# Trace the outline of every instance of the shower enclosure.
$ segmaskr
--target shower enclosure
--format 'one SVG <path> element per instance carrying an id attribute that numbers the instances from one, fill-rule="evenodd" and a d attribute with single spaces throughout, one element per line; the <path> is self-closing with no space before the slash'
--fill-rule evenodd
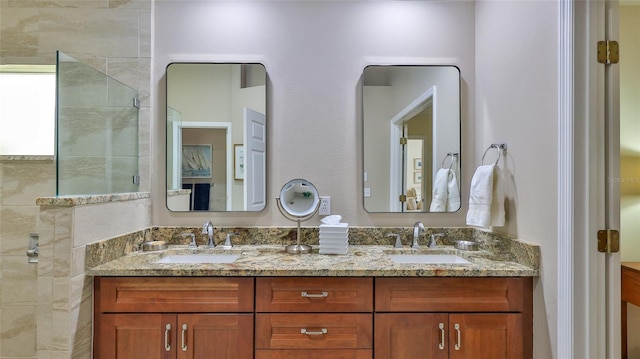
<path id="1" fill-rule="evenodd" d="M 138 95 L 137 91 L 59 51 L 57 57 L 56 158 L 56 196 L 102 194 L 137 192 L 139 187 L 138 166 Z"/>

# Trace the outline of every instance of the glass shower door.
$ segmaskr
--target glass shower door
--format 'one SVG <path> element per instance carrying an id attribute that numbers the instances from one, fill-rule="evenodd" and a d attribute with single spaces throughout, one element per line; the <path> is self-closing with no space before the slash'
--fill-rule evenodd
<path id="1" fill-rule="evenodd" d="M 138 192 L 138 95 L 137 91 L 59 51 L 57 57 L 56 157 L 57 172 L 56 190 L 57 196 L 70 195 Z"/>

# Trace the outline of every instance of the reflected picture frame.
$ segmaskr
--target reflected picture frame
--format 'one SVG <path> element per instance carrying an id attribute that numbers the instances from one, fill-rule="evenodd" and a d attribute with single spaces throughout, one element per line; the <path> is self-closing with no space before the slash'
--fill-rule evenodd
<path id="1" fill-rule="evenodd" d="M 183 178 L 212 178 L 212 146 L 209 144 L 186 144 L 182 146 L 182 158 L 181 169 Z"/>
<path id="2" fill-rule="evenodd" d="M 421 170 L 422 168 L 422 158 L 414 158 L 414 170 Z"/>
<path id="3" fill-rule="evenodd" d="M 422 180 L 422 172 L 420 171 L 415 171 L 413 174 L 413 183 L 420 184 Z"/>

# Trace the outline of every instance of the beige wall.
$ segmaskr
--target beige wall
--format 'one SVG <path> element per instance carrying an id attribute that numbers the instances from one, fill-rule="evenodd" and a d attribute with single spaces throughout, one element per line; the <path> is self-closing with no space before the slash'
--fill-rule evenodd
<path id="1" fill-rule="evenodd" d="M 282 184 L 291 178 L 302 177 L 314 182 L 322 195 L 332 196 L 332 210 L 352 226 L 410 225 L 419 219 L 427 226 L 461 226 L 465 223 L 470 178 L 488 144 L 505 142 L 510 146 L 505 163 L 507 180 L 507 225 L 495 231 L 541 244 L 543 253 L 542 275 L 535 285 L 535 358 L 554 358 L 556 330 L 557 266 L 557 142 L 558 75 L 557 55 L 558 3 L 550 1 L 404 2 L 265 2 L 251 3 L 181 2 L 156 2 L 155 23 L 174 22 L 172 29 L 157 27 L 154 33 L 154 71 L 152 79 L 152 95 L 160 100 L 153 107 L 159 121 L 164 117 L 162 78 L 165 65 L 177 59 L 185 61 L 207 58 L 213 61 L 234 54 L 237 58 L 265 63 L 270 79 L 268 197 L 275 198 Z M 462 115 L 462 209 L 454 214 L 440 215 L 367 213 L 362 206 L 362 184 L 360 84 L 362 70 L 367 64 L 456 64 L 461 69 Z M 160 203 L 165 200 L 162 188 L 153 187 L 154 225 L 197 224 L 212 218 L 215 225 L 290 225 L 270 201 L 264 212 L 247 214 L 195 214 L 187 217 L 169 212 Z M 154 153 L 164 153 L 162 126 L 154 134 Z M 162 168 L 162 156 L 154 157 L 154 168 Z M 163 181 L 163 171 L 153 172 L 154 181 Z M 320 222 L 314 217 L 306 225 L 316 225 Z M 499 57 L 495 49 L 504 49 Z"/>
<path id="2" fill-rule="evenodd" d="M 558 177 L 556 167 L 557 160 L 558 96 L 557 34 L 558 6 L 554 1 L 477 1 L 476 6 L 476 87 L 475 160 L 478 164 L 485 149 L 492 143 L 506 143 L 508 147 L 506 159 L 500 163 L 505 177 L 505 189 L 507 221 L 505 227 L 493 229 L 497 232 L 540 244 L 542 253 L 541 276 L 534 284 L 534 358 L 554 358 L 554 340 L 556 336 L 557 260 L 557 189 Z M 495 49 L 503 49 L 498 56 Z"/>

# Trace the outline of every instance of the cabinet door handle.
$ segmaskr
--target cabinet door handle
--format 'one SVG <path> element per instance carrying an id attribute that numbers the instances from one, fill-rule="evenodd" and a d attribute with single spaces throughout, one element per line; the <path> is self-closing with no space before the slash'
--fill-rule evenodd
<path id="1" fill-rule="evenodd" d="M 460 326 L 457 322 L 454 326 L 455 331 L 456 329 L 457 335 L 457 341 L 454 347 L 456 351 L 461 349 L 461 333 Z"/>
<path id="2" fill-rule="evenodd" d="M 325 328 L 321 328 L 320 331 L 308 331 L 308 329 L 304 328 L 301 329 L 301 334 L 304 334 L 309 336 L 318 335 L 322 335 L 327 334 L 328 330 Z"/>
<path id="3" fill-rule="evenodd" d="M 187 351 L 186 336 L 186 332 L 188 327 L 186 323 L 182 326 L 181 338 L 182 342 L 182 351 L 185 352 Z"/>
<path id="4" fill-rule="evenodd" d="M 323 292 L 317 294 L 311 293 L 309 293 L 305 291 L 303 291 L 302 293 L 301 291 L 301 296 L 307 298 L 324 298 L 328 297 L 328 292 L 324 291 L 321 291 Z"/>
<path id="5" fill-rule="evenodd" d="M 444 323 L 439 323 L 438 327 L 440 331 L 441 336 L 439 345 L 439 349 L 442 350 L 445 348 L 445 334 Z"/>
<path id="6" fill-rule="evenodd" d="M 169 336 L 171 329 L 171 324 L 166 324 L 165 329 L 164 335 L 164 339 L 165 351 L 169 352 L 170 350 L 171 352 L 171 346 L 169 340 Z"/>

